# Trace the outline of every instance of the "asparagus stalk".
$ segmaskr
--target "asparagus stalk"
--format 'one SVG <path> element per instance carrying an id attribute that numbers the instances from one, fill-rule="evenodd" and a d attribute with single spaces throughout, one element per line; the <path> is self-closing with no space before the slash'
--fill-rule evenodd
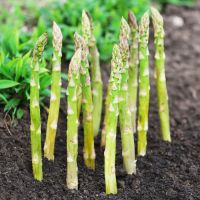
<path id="1" fill-rule="evenodd" d="M 95 154 L 94 143 L 93 122 L 93 109 L 92 94 L 90 77 L 89 72 L 88 53 L 88 49 L 85 41 L 81 36 L 76 33 L 75 34 L 75 47 L 76 49 L 80 48 L 82 49 L 81 62 L 80 74 L 80 78 L 82 89 L 82 104 L 83 118 L 84 138 L 84 157 L 85 165 L 89 168 L 94 169 L 95 167 Z"/>
<path id="2" fill-rule="evenodd" d="M 54 160 L 54 154 L 55 138 L 57 129 L 57 125 L 59 113 L 60 103 L 61 82 L 61 63 L 62 51 L 61 53 L 62 47 L 62 34 L 60 29 L 57 24 L 53 21 L 53 45 L 54 49 L 52 61 L 53 62 L 52 77 L 51 92 L 50 107 L 49 112 L 47 125 L 46 138 L 44 146 L 44 155 L 47 159 L 52 160 Z"/>
<path id="3" fill-rule="evenodd" d="M 44 34 L 40 36 L 36 44 L 33 52 L 33 56 L 31 64 L 31 71 L 30 92 L 30 114 L 31 124 L 30 128 L 31 136 L 31 141 L 32 161 L 32 166 L 34 178 L 39 181 L 43 180 L 42 161 L 41 140 L 41 121 L 40 117 L 39 96 L 39 86 L 40 88 L 39 79 L 39 66 L 42 58 L 42 54 L 47 43 L 47 37 L 48 37 L 47 33 L 44 33 Z"/>
<path id="4" fill-rule="evenodd" d="M 99 131 L 101 118 L 102 104 L 102 83 L 100 67 L 99 54 L 96 44 L 96 41 L 93 32 L 92 21 L 88 13 L 84 11 L 83 10 L 82 17 L 82 28 L 83 36 L 88 46 L 90 55 L 91 67 L 91 74 L 92 86 L 93 104 L 94 108 L 93 109 L 93 120 L 94 136 L 98 136 L 97 135 Z"/>
<path id="5" fill-rule="evenodd" d="M 107 114 L 108 116 L 108 123 L 107 123 L 105 128 L 106 136 L 106 143 L 104 155 L 105 163 L 105 184 L 106 194 L 116 194 L 117 192 L 117 187 L 115 169 L 115 165 L 116 143 L 116 132 L 118 117 L 118 98 L 120 87 L 120 82 L 121 76 L 120 72 L 122 64 L 120 50 L 118 45 L 115 45 L 113 48 L 112 58 L 111 65 L 110 88 L 109 92 L 107 94 L 109 99 L 108 104 L 109 109 Z"/>
<path id="6" fill-rule="evenodd" d="M 161 127 L 161 131 L 162 139 L 165 141 L 171 141 L 170 126 L 169 118 L 168 97 L 168 96 L 165 73 L 165 59 L 164 40 L 164 36 L 163 19 L 159 12 L 154 8 L 151 8 L 151 15 L 153 23 L 154 30 L 155 50 L 155 75 L 157 91 L 158 104 L 159 112 L 160 123 Z"/>
<path id="7" fill-rule="evenodd" d="M 69 82 L 67 92 L 68 98 L 68 102 L 67 123 L 67 185 L 69 189 L 78 189 L 78 169 L 77 164 L 78 144 L 78 118 L 79 120 L 78 112 L 78 108 L 77 93 L 80 80 L 78 79 L 80 78 L 79 73 L 81 61 L 81 48 L 77 49 L 70 63 L 69 68 L 68 74 Z"/>
<path id="8" fill-rule="evenodd" d="M 105 127 L 106 129 L 106 124 L 108 123 L 108 119 L 109 107 L 109 95 L 106 96 L 105 105 L 105 114 L 103 122 L 103 127 L 101 135 L 101 146 L 102 148 L 105 147 L 106 139 L 106 131 Z M 111 78 L 111 76 L 108 83 L 107 92 L 107 94 L 110 93 L 111 81 L 110 83 Z"/>
<path id="9" fill-rule="evenodd" d="M 138 151 L 138 155 L 144 156 L 146 153 L 147 139 L 148 123 L 149 103 L 149 93 L 150 89 L 149 72 L 149 52 L 148 48 L 149 30 L 149 14 L 150 13 L 146 12 L 141 19 L 141 21 L 139 27 L 139 52 L 140 68 L 139 89 L 139 101 L 138 122 L 138 128 L 137 126 L 138 134 L 138 147 L 137 145 Z"/>
<path id="10" fill-rule="evenodd" d="M 133 134 L 133 128 L 132 123 L 131 112 L 129 107 L 128 96 L 128 90 L 129 68 L 129 44 L 128 44 L 130 33 L 130 28 L 128 24 L 124 18 L 121 19 L 120 36 L 120 43 L 119 43 L 122 60 L 122 63 L 123 67 L 121 73 L 121 79 L 119 95 L 119 114 L 120 124 L 122 143 L 122 152 L 124 168 L 128 174 L 136 173 L 135 149 Z"/>
<path id="11" fill-rule="evenodd" d="M 139 62 L 138 43 L 138 27 L 137 23 L 136 18 L 132 12 L 129 12 L 128 15 L 128 21 L 130 28 L 131 32 L 130 41 L 130 50 L 129 67 L 129 71 L 128 90 L 128 94 L 129 108 L 131 112 L 131 114 L 133 130 L 134 134 L 136 131 L 136 122 L 137 104 L 137 99 L 138 81 L 138 66 Z"/>

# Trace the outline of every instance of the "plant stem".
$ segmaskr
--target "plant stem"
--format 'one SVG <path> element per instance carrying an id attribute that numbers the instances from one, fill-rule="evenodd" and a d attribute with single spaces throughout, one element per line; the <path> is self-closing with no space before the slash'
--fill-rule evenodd
<path id="1" fill-rule="evenodd" d="M 136 133 L 136 122 L 137 106 L 137 102 L 138 84 L 138 67 L 139 61 L 138 42 L 138 27 L 137 23 L 136 18 L 132 12 L 129 12 L 128 17 L 128 21 L 130 28 L 131 32 L 130 41 L 130 49 L 129 68 L 129 75 L 128 86 L 129 104 L 129 108 L 131 112 L 132 124 L 133 128 L 133 132 Z"/>
<path id="2" fill-rule="evenodd" d="M 78 111 L 78 107 L 77 96 L 78 86 L 80 81 L 80 77 L 79 73 L 81 61 L 81 48 L 77 49 L 74 55 L 71 60 L 69 67 L 68 76 L 69 82 L 67 92 L 68 98 L 68 102 L 67 123 L 67 185 L 69 189 L 78 189 L 78 169 L 77 165 L 78 145 L 78 118 L 79 120 Z"/>
<path id="3" fill-rule="evenodd" d="M 131 112 L 129 107 L 128 96 L 128 90 L 129 68 L 129 44 L 128 44 L 130 33 L 130 28 L 128 24 L 124 18 L 121 19 L 120 36 L 120 43 L 119 43 L 122 60 L 123 67 L 121 73 L 121 79 L 119 97 L 119 112 L 120 126 L 122 142 L 122 152 L 124 168 L 128 174 L 136 173 L 135 149 L 133 134 L 133 128 L 132 123 Z"/>
<path id="4" fill-rule="evenodd" d="M 50 105 L 48 119 L 47 125 L 46 138 L 44 146 L 44 155 L 47 159 L 52 160 L 54 160 L 54 153 L 55 139 L 57 128 L 58 118 L 59 114 L 60 102 L 61 82 L 61 71 L 62 43 L 62 34 L 60 29 L 57 24 L 53 21 L 53 45 L 54 49 L 52 61 L 53 63 L 52 75 L 51 94 Z"/>
<path id="5" fill-rule="evenodd" d="M 47 43 L 47 37 L 48 37 L 47 33 L 44 33 L 44 34 L 40 36 L 36 44 L 33 52 L 33 56 L 31 64 L 31 69 L 30 90 L 30 112 L 31 124 L 30 128 L 31 134 L 31 141 L 32 161 L 32 165 L 34 178 L 39 181 L 43 180 L 42 161 L 41 140 L 41 121 L 40 117 L 39 96 L 39 86 L 40 88 L 39 79 L 39 65 L 41 61 L 42 57 L 42 54 Z"/>
<path id="6" fill-rule="evenodd" d="M 93 120 L 94 136 L 98 136 L 97 135 L 99 131 L 101 118 L 102 106 L 102 81 L 100 67 L 99 53 L 96 45 L 96 41 L 93 32 L 92 22 L 91 18 L 87 12 L 83 11 L 82 16 L 82 28 L 83 36 L 88 46 L 90 55 L 91 67 L 91 74 L 92 86 L 93 104 L 94 108 L 93 109 Z"/>
<path id="7" fill-rule="evenodd" d="M 81 48 L 82 50 L 81 60 L 80 77 L 82 89 L 82 104 L 83 118 L 84 138 L 84 158 L 85 164 L 88 168 L 95 169 L 95 154 L 94 143 L 93 122 L 93 109 L 92 94 L 90 77 L 89 72 L 88 53 L 88 49 L 85 41 L 81 36 L 76 33 L 75 34 L 75 43 L 76 49 Z"/>
<path id="8" fill-rule="evenodd" d="M 149 52 L 148 48 L 149 30 L 149 14 L 147 11 L 143 16 L 140 23 L 139 28 L 139 52 L 140 68 L 139 89 L 139 101 L 138 122 L 138 128 L 137 126 L 138 132 L 138 147 L 137 145 L 138 151 L 138 155 L 142 156 L 146 155 L 147 138 L 148 124 L 149 103 L 150 84 L 149 77 Z"/>
<path id="9" fill-rule="evenodd" d="M 106 194 L 116 194 L 117 192 L 117 187 L 115 169 L 115 165 L 116 143 L 116 132 L 118 117 L 118 98 L 120 86 L 120 82 L 121 76 L 120 72 L 122 64 L 120 50 L 118 45 L 115 45 L 113 49 L 111 65 L 111 76 L 109 81 L 110 83 L 110 89 L 107 95 L 109 96 L 109 105 L 108 103 L 109 110 L 107 116 L 108 114 L 108 123 L 107 123 L 105 128 L 106 136 L 106 143 L 104 155 L 105 163 L 104 168 L 105 166 L 105 180 Z"/>
<path id="10" fill-rule="evenodd" d="M 108 119 L 109 107 L 109 95 L 106 96 L 105 105 L 105 114 L 103 122 L 103 127 L 101 135 L 101 146 L 102 148 L 105 147 L 106 139 L 106 132 L 105 127 L 106 129 L 106 124 L 108 123 Z M 108 84 L 107 90 L 107 94 L 111 93 L 110 92 L 111 82 L 109 81 Z M 109 78 L 110 81 L 111 77 L 110 76 L 110 80 Z"/>
<path id="11" fill-rule="evenodd" d="M 160 123 L 161 127 L 161 131 L 162 139 L 165 141 L 171 141 L 170 126 L 169 118 L 168 97 L 167 87 L 165 73 L 165 57 L 164 40 L 164 36 L 163 19 L 159 12 L 154 8 L 151 8 L 151 15 L 153 23 L 154 31 L 155 51 L 155 75 L 157 91 L 158 104 L 159 112 Z"/>

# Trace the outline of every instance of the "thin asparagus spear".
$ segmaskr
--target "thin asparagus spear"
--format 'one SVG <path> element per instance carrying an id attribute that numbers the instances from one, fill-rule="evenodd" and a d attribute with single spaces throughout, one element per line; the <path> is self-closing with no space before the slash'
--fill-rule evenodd
<path id="1" fill-rule="evenodd" d="M 138 151 L 138 155 L 144 156 L 146 153 L 147 139 L 148 123 L 149 103 L 149 93 L 150 89 L 149 76 L 149 52 L 148 48 L 149 30 L 149 14 L 150 13 L 146 12 L 141 19 L 141 21 L 139 27 L 139 52 L 140 68 L 139 89 L 139 101 L 138 122 L 138 128 L 137 126 L 138 132 L 138 146 L 137 144 Z"/>
<path id="2" fill-rule="evenodd" d="M 106 130 L 105 130 L 107 122 L 108 123 L 107 119 L 108 121 L 109 106 L 109 95 L 106 96 L 105 105 L 105 114 L 103 122 L 103 127 L 101 135 L 101 146 L 102 148 L 105 147 L 106 139 Z M 108 83 L 107 92 L 107 94 L 110 93 L 111 81 L 110 83 L 111 78 L 111 76 Z"/>
<path id="3" fill-rule="evenodd" d="M 80 78 L 79 73 L 81 61 L 81 48 L 77 49 L 74 55 L 71 60 L 69 67 L 68 76 L 69 82 L 67 92 L 68 98 L 68 102 L 67 123 L 67 185 L 69 189 L 78 189 L 78 169 L 77 164 L 78 144 L 78 118 L 79 120 L 77 108 L 78 109 L 77 95 L 77 91 L 80 80 L 78 79 Z"/>
<path id="4" fill-rule="evenodd" d="M 104 155 L 105 163 L 104 167 L 105 173 L 105 184 L 106 194 L 116 194 L 117 192 L 117 187 L 115 169 L 115 165 L 116 143 L 116 132 L 118 117 L 118 98 L 120 87 L 120 82 L 121 76 L 120 72 L 122 64 L 120 50 L 118 45 L 115 45 L 113 49 L 111 65 L 110 89 L 107 94 L 109 97 L 109 103 L 108 108 L 109 106 L 108 117 L 108 123 L 107 123 L 105 128 L 106 134 L 106 143 Z"/>
<path id="5" fill-rule="evenodd" d="M 171 141 L 170 126 L 169 118 L 168 97 L 168 96 L 165 73 L 165 59 L 164 40 L 164 36 L 163 19 L 159 12 L 154 8 L 151 8 L 151 15 L 153 23 L 154 31 L 155 51 L 155 76 L 157 89 L 157 93 L 159 112 L 159 116 L 160 120 L 161 130 L 162 139 L 165 141 Z"/>
<path id="6" fill-rule="evenodd" d="M 83 118 L 84 138 L 84 158 L 85 164 L 88 168 L 95 169 L 95 154 L 94 143 L 93 122 L 93 108 L 92 95 L 90 77 L 89 72 L 88 53 L 88 49 L 85 41 L 81 36 L 76 33 L 75 34 L 75 47 L 76 49 L 81 48 L 82 50 L 81 60 L 80 77 L 82 89 L 82 104 Z"/>
<path id="7" fill-rule="evenodd" d="M 130 28 L 128 24 L 124 18 L 121 19 L 120 36 L 120 43 L 119 43 L 122 60 L 123 67 L 121 73 L 121 79 L 119 95 L 119 112 L 120 126 L 122 142 L 122 152 L 124 168 L 128 174 L 136 173 L 135 149 L 133 134 L 133 128 L 132 123 L 131 112 L 129 108 L 128 95 L 128 90 L 129 68 L 129 44 L 128 44 L 130 33 Z"/>
<path id="8" fill-rule="evenodd" d="M 83 11 L 82 14 L 82 28 L 83 36 L 88 46 L 90 55 L 91 67 L 91 75 L 92 85 L 93 105 L 94 105 L 93 112 L 93 120 L 94 136 L 98 136 L 97 135 L 99 131 L 101 118 L 102 104 L 102 83 L 100 67 L 99 54 L 96 44 L 96 40 L 93 33 L 92 21 L 91 18 L 87 12 Z"/>
<path id="9" fill-rule="evenodd" d="M 47 33 L 43 33 L 39 38 L 36 44 L 33 52 L 33 56 L 31 64 L 30 95 L 30 112 L 31 124 L 30 128 L 31 134 L 31 141 L 32 161 L 32 165 L 34 178 L 39 181 L 43 180 L 42 161 L 41 138 L 41 121 L 40 117 L 39 96 L 39 86 L 40 88 L 39 79 L 39 67 L 42 58 L 42 54 L 47 43 L 47 37 L 48 37 Z"/>
<path id="10" fill-rule="evenodd" d="M 129 68 L 129 74 L 128 87 L 129 103 L 129 107 L 131 112 L 132 124 L 134 133 L 136 133 L 136 122 L 137 104 L 137 99 L 138 81 L 138 66 L 139 62 L 138 43 L 138 27 L 137 23 L 136 18 L 132 12 L 129 12 L 128 15 L 128 21 L 130 28 L 131 32 L 130 41 L 130 49 Z"/>
<path id="11" fill-rule="evenodd" d="M 49 112 L 47 125 L 46 138 L 44 146 L 44 155 L 47 159 L 52 160 L 54 160 L 54 154 L 55 138 L 57 129 L 57 125 L 59 113 L 60 103 L 61 82 L 61 71 L 62 43 L 62 34 L 60 29 L 57 24 L 53 21 L 53 45 L 54 49 L 52 63 L 53 61 L 52 77 L 51 92 L 50 107 Z"/>

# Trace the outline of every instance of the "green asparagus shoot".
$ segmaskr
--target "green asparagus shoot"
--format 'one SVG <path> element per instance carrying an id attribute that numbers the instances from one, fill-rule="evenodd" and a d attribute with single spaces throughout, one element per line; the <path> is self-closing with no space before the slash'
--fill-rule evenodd
<path id="1" fill-rule="evenodd" d="M 137 107 L 138 79 L 138 66 L 139 62 L 138 43 L 138 38 L 139 36 L 138 31 L 138 27 L 137 23 L 136 18 L 132 12 L 129 12 L 128 15 L 128 21 L 130 28 L 131 33 L 130 36 L 130 48 L 129 67 L 129 73 L 128 88 L 129 108 L 131 112 L 132 124 L 133 128 L 133 132 L 136 133 L 136 121 Z"/>
<path id="2" fill-rule="evenodd" d="M 121 21 L 120 34 L 120 40 L 119 44 L 122 60 L 121 81 L 120 85 L 119 98 L 119 112 L 120 126 L 122 142 L 122 152 L 124 168 L 128 174 L 136 173 L 135 149 L 133 134 L 133 128 L 132 123 L 131 112 L 129 106 L 128 97 L 128 93 L 129 67 L 129 44 L 130 28 L 128 24 L 124 18 L 122 17 Z"/>
<path id="3" fill-rule="evenodd" d="M 77 164 L 78 146 L 78 126 L 79 122 L 78 109 L 78 101 L 77 95 L 80 79 L 80 75 L 79 73 L 81 61 L 81 48 L 77 49 L 73 57 L 72 58 L 69 66 L 68 77 L 69 82 L 67 91 L 68 101 L 67 122 L 67 182 L 67 187 L 70 189 L 78 189 L 78 168 Z"/>
<path id="4" fill-rule="evenodd" d="M 83 118 L 84 138 L 84 158 L 85 164 L 88 168 L 95 169 L 95 156 L 94 141 L 93 120 L 93 107 L 92 94 L 90 77 L 89 70 L 88 55 L 89 53 L 87 45 L 84 39 L 77 33 L 76 32 L 74 37 L 75 41 L 75 47 L 76 49 L 81 48 L 82 50 L 81 60 L 80 77 L 81 84 L 82 90 L 82 106 Z"/>
<path id="5" fill-rule="evenodd" d="M 40 64 L 45 46 L 47 43 L 47 37 L 48 37 L 47 33 L 45 33 L 41 35 L 36 43 L 35 47 L 33 51 L 33 56 L 31 64 L 31 69 L 30 90 L 30 114 L 31 124 L 30 128 L 31 136 L 31 142 L 32 162 L 33 174 L 35 179 L 39 181 L 43 180 L 42 160 L 41 139 L 41 121 L 40 116 L 39 95 L 39 90 L 40 86 L 39 79 L 39 72 Z"/>
<path id="6" fill-rule="evenodd" d="M 168 96 L 165 73 L 165 59 L 164 38 L 164 34 L 163 19 L 159 12 L 154 8 L 151 8 L 151 15 L 153 23 L 154 31 L 155 52 L 155 73 L 154 71 L 156 82 L 157 94 L 158 102 L 159 114 L 161 130 L 162 139 L 165 141 L 171 141 L 170 126 L 169 118 L 168 97 Z"/>
<path id="7" fill-rule="evenodd" d="M 61 82 L 61 67 L 62 47 L 62 34 L 60 29 L 57 24 L 53 21 L 53 47 L 54 49 L 52 61 L 53 63 L 52 76 L 51 93 L 50 106 L 48 120 L 47 125 L 46 138 L 44 146 L 44 156 L 50 160 L 54 160 L 54 152 L 55 140 L 57 128 L 58 118 L 59 114 L 60 102 Z"/>
<path id="8" fill-rule="evenodd" d="M 146 12 L 141 19 L 141 21 L 139 27 L 139 59 L 140 63 L 139 82 L 139 103 L 138 120 L 138 124 L 137 128 L 138 132 L 138 146 L 137 144 L 138 155 L 142 156 L 146 155 L 147 138 L 148 124 L 149 103 L 150 84 L 149 75 L 149 51 L 148 47 L 149 33 L 149 14 L 150 13 Z"/>
<path id="9" fill-rule="evenodd" d="M 107 114 L 108 116 L 108 123 L 106 123 L 105 131 L 106 133 L 106 142 L 104 155 L 105 161 L 104 167 L 105 173 L 105 184 L 106 194 L 116 194 L 117 192 L 117 187 L 115 169 L 115 165 L 116 143 L 116 131 L 119 111 L 118 110 L 118 98 L 120 89 L 121 69 L 122 63 L 120 51 L 118 44 L 113 47 L 112 59 L 111 64 L 111 74 L 109 82 L 110 82 L 110 89 L 108 93 L 107 94 L 109 99 L 108 104 L 109 109 Z"/>
<path id="10" fill-rule="evenodd" d="M 82 14 L 82 28 L 83 36 L 87 44 L 89 49 L 90 59 L 91 77 L 92 83 L 91 83 L 92 88 L 93 104 L 94 108 L 93 109 L 93 120 L 94 136 L 98 136 L 97 135 L 99 131 L 101 118 L 102 104 L 102 81 L 100 67 L 99 53 L 96 45 L 96 41 L 93 32 L 93 30 L 91 18 L 87 12 L 83 11 Z"/>

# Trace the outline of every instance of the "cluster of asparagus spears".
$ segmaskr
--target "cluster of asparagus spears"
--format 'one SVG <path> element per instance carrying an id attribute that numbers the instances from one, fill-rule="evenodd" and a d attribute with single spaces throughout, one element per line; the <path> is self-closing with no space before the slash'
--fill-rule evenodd
<path id="1" fill-rule="evenodd" d="M 149 52 L 148 48 L 150 15 L 152 19 L 154 30 L 155 52 L 155 74 L 162 139 L 166 141 L 171 141 L 169 119 L 168 99 L 165 75 L 164 31 L 163 26 L 163 18 L 155 8 L 151 8 L 151 12 L 147 11 L 143 16 L 138 27 L 136 19 L 133 13 L 129 11 L 128 18 L 128 23 L 122 16 L 120 28 L 119 44 L 114 44 L 111 63 L 111 73 L 107 88 L 107 94 L 105 102 L 105 113 L 101 138 L 101 146 L 105 148 L 104 154 L 105 160 L 104 171 L 105 169 L 105 182 L 106 194 L 117 194 L 117 184 L 115 170 L 116 136 L 117 131 L 118 117 L 119 121 L 121 135 L 123 163 L 125 171 L 129 174 L 136 174 L 136 164 L 134 135 L 137 129 L 138 136 L 137 147 L 137 154 L 143 157 L 146 153 L 148 124 L 150 84 L 149 73 Z M 100 127 L 102 107 L 102 84 L 99 55 L 93 31 L 92 19 L 87 12 L 82 11 L 82 36 L 75 32 L 74 36 L 75 52 L 69 65 L 68 75 L 67 100 L 67 173 L 66 181 L 68 189 L 78 189 L 78 169 L 77 165 L 78 145 L 78 132 L 80 113 L 82 112 L 83 119 L 84 141 L 84 161 L 86 166 L 91 169 L 95 170 L 95 155 L 94 138 L 98 135 Z M 42 59 L 42 54 L 47 41 L 47 35 L 45 32 L 38 40 L 34 49 L 31 67 L 30 96 L 31 134 L 32 158 L 32 162 L 34 178 L 41 181 L 43 177 L 42 172 L 41 127 L 39 100 L 39 66 Z M 53 26 L 53 45 L 54 49 L 52 61 L 52 75 L 51 94 L 46 136 L 44 147 L 44 156 L 50 160 L 54 160 L 54 149 L 60 105 L 61 80 L 62 34 L 60 29 L 54 21 Z M 138 116 L 137 117 L 137 104 L 138 106 Z"/>
<path id="2" fill-rule="evenodd" d="M 142 17 L 138 27 L 134 14 L 129 11 L 128 18 L 128 24 L 122 17 L 120 32 L 119 45 L 114 46 L 111 67 L 111 75 L 108 86 L 108 91 L 106 99 L 104 125 L 102 136 L 101 145 L 105 147 L 105 182 L 106 194 L 117 194 L 117 188 L 115 170 L 115 158 L 116 138 L 117 120 L 119 115 L 120 128 L 121 134 L 123 163 L 125 171 L 129 174 L 136 173 L 136 165 L 134 139 L 134 134 L 137 128 L 137 133 L 138 137 L 137 144 L 137 153 L 140 157 L 146 155 L 148 123 L 150 89 L 149 66 L 149 51 L 148 47 L 149 41 L 149 32 L 150 16 L 152 19 L 154 30 L 155 52 L 155 74 L 158 102 L 159 114 L 161 129 L 161 133 L 163 141 L 171 141 L 169 118 L 168 99 L 165 75 L 165 63 L 164 40 L 163 18 L 155 8 L 151 8 L 151 12 L 147 11 Z M 138 108 L 137 127 L 136 126 L 137 100 L 138 95 Z M 138 90 L 140 94 L 136 94 Z"/>

